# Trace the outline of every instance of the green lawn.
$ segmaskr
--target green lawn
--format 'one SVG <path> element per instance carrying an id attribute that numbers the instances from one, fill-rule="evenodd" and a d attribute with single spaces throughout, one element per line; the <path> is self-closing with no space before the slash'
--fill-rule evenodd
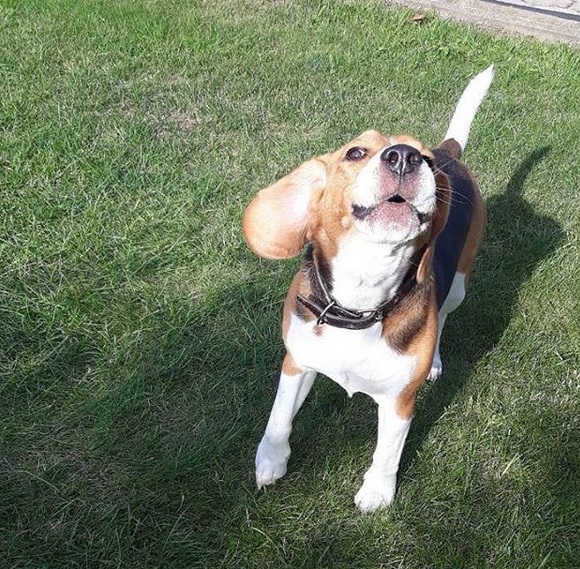
<path id="1" fill-rule="evenodd" d="M 493 35 L 433 18 L 422 25 L 410 24 L 411 13 L 376 2 L 111 0 L 0 0 L 0 568 L 58 568 L 456 568 L 565 569 L 580 565 L 580 52 L 567 47 Z M 476 171 L 489 208 L 489 228 L 466 302 L 449 320 L 443 350 L 445 372 L 439 383 L 422 387 L 417 415 L 405 448 L 396 503 L 386 512 L 363 517 L 352 502 L 372 455 L 376 426 L 374 403 L 360 394 L 349 400 L 337 385 L 321 377 L 296 422 L 288 476 L 274 487 L 258 493 L 253 482 L 253 456 L 271 407 L 282 351 L 279 327 L 281 303 L 297 262 L 261 262 L 246 249 L 239 226 L 243 208 L 254 193 L 312 155 L 335 149 L 365 129 L 410 133 L 435 146 L 441 140 L 456 100 L 471 76 L 494 62 L 497 78 L 475 121 L 465 161 Z"/>

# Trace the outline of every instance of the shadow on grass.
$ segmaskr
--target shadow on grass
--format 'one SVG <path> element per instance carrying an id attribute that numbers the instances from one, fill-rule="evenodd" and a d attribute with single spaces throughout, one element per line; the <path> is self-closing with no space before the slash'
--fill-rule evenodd
<path id="1" fill-rule="evenodd" d="M 286 264 L 266 271 L 259 260 L 248 261 L 256 273 L 248 282 L 222 290 L 195 310 L 187 305 L 192 301 L 178 294 L 156 310 L 149 325 L 148 339 L 120 369 L 134 370 L 122 381 L 111 381 L 106 395 L 82 406 L 70 416 L 66 443 L 47 453 L 56 465 L 37 474 L 25 456 L 16 456 L 11 464 L 0 464 L 0 485 L 10 517 L 5 519 L 5 548 L 13 558 L 29 558 L 32 553 L 45 562 L 55 559 L 79 562 L 90 554 L 96 567 L 101 560 L 123 564 L 181 567 L 237 566 L 234 558 L 248 561 L 245 566 L 259 566 L 266 556 L 280 555 L 278 566 L 302 566 L 284 557 L 285 547 L 278 545 L 293 538 L 284 534 L 278 517 L 283 510 L 287 519 L 302 520 L 303 512 L 318 505 L 327 485 L 335 487 L 335 481 L 320 480 L 320 463 L 328 456 L 340 457 L 345 446 L 373 445 L 377 411 L 366 397 L 348 403 L 344 391 L 330 382 L 319 382 L 296 421 L 288 485 L 283 482 L 267 492 L 256 493 L 253 480 L 253 457 L 271 406 L 282 353 L 278 324 L 282 301 L 294 264 Z M 403 477 L 441 415 L 465 386 L 476 362 L 498 343 L 511 318 L 519 289 L 536 267 L 562 243 L 562 230 L 552 219 L 536 214 L 520 194 L 529 171 L 549 152 L 547 148 L 534 152 L 518 167 L 504 193 L 488 201 L 488 231 L 465 305 L 449 319 L 443 354 L 451 365 L 440 381 L 427 389 L 420 402 L 399 470 Z M 381 553 L 383 540 L 377 533 L 376 545 L 359 548 L 358 524 L 343 523 L 341 514 L 332 527 L 311 536 L 300 521 L 291 554 L 310 560 L 334 557 L 356 562 L 361 553 Z M 361 479 L 345 482 L 344 501 L 338 505 L 353 508 L 352 497 Z M 316 485 L 317 491 L 299 496 L 288 494 L 297 477 L 303 486 Z M 361 452 L 360 473 L 368 466 L 368 458 Z M 77 441 L 80 424 L 85 426 L 84 439 Z M 272 290 L 279 291 L 279 298 L 272 298 Z M 23 480 L 24 469 L 33 473 Z M 474 340 L 465 341 L 464 330 Z"/>
<path id="2" fill-rule="evenodd" d="M 458 394 L 464 389 L 477 362 L 498 343 L 511 320 L 519 291 L 541 261 L 554 253 L 563 241 L 563 231 L 551 217 L 537 214 L 521 194 L 527 178 L 534 167 L 550 153 L 550 147 L 542 147 L 530 153 L 515 170 L 504 191 L 486 201 L 488 220 L 485 237 L 468 290 L 466 301 L 448 320 L 443 340 L 443 352 L 444 374 L 438 382 L 424 387 L 404 450 L 398 476 L 403 477 L 428 437 L 431 430 Z M 356 398 L 351 403 L 341 388 L 334 385 L 321 386 L 324 376 L 319 376 L 314 389 L 294 423 L 292 464 L 304 464 L 318 458 L 311 456 L 310 447 L 305 448 L 299 442 L 302 436 L 310 437 L 315 431 L 318 448 L 326 449 L 323 455 L 330 455 L 345 442 L 333 440 L 336 431 L 320 429 L 320 417 L 340 423 L 339 428 L 344 431 L 350 443 L 367 440 L 376 429 L 376 410 L 368 398 Z M 277 359 L 267 358 L 275 365 L 268 373 L 272 393 L 268 392 L 267 411 L 277 384 L 279 363 Z M 260 436 L 265 425 L 266 414 L 258 430 Z M 273 285 L 269 283 L 262 291 L 270 291 Z M 262 284 L 251 285 L 260 289 Z"/>
<path id="3" fill-rule="evenodd" d="M 476 362 L 497 344 L 509 323 L 516 304 L 519 289 L 531 275 L 538 264 L 554 252 L 563 241 L 563 231 L 557 223 L 549 217 L 537 214 L 522 196 L 522 190 L 528 175 L 535 165 L 549 154 L 551 148 L 543 147 L 532 152 L 514 172 L 504 192 L 487 200 L 488 221 L 485 238 L 475 266 L 473 277 L 468 288 L 466 301 L 448 320 L 444 334 L 442 345 L 444 372 L 442 378 L 431 387 L 427 386 L 428 392 L 419 403 L 402 458 L 399 476 L 403 476 L 429 435 L 431 429 L 454 399 L 465 388 Z M 447 369 L 457 370 L 455 374 L 444 373 L 447 361 Z"/>
<path id="4" fill-rule="evenodd" d="M 401 461 L 399 477 L 403 477 L 429 436 L 430 431 L 456 397 L 465 387 L 477 362 L 499 342 L 512 317 L 520 288 L 529 278 L 541 261 L 551 255 L 563 242 L 563 230 L 551 217 L 537 214 L 521 194 L 527 178 L 534 167 L 550 153 L 550 147 L 542 147 L 530 153 L 517 167 L 503 192 L 487 200 L 488 223 L 484 240 L 468 290 L 466 302 L 448 319 L 443 341 L 444 374 L 437 383 L 423 387 L 425 392 L 420 398 Z M 368 399 L 349 402 L 343 390 L 333 385 L 320 387 L 321 375 L 295 422 L 293 439 L 295 444 L 291 461 L 294 465 L 320 459 L 311 455 L 311 450 L 298 443 L 302 435 L 308 437 L 316 431 L 317 447 L 326 449 L 328 455 L 345 442 L 331 439 L 337 432 L 320 429 L 320 415 L 339 422 L 350 442 L 367 440 L 371 432 L 374 438 L 376 410 Z M 276 360 L 275 368 L 268 373 L 272 381 L 277 382 L 279 364 Z M 265 419 L 259 430 L 265 427 Z"/>

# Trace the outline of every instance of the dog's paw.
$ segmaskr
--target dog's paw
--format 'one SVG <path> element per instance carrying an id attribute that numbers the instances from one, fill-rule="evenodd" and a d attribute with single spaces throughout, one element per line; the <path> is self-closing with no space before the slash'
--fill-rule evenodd
<path id="1" fill-rule="evenodd" d="M 261 441 L 258 447 L 255 463 L 256 467 L 256 483 L 259 489 L 272 484 L 286 473 L 288 459 L 290 455 L 290 447 L 288 443 L 272 444 L 265 436 Z"/>
<path id="2" fill-rule="evenodd" d="M 427 377 L 427 381 L 434 382 L 442 375 L 443 370 L 442 361 L 439 353 L 436 353 L 434 357 L 430 372 Z"/>
<path id="3" fill-rule="evenodd" d="M 394 498 L 396 487 L 396 475 L 391 476 L 373 475 L 366 474 L 365 480 L 362 486 L 355 496 L 355 503 L 361 512 L 366 513 L 370 513 L 390 505 Z"/>

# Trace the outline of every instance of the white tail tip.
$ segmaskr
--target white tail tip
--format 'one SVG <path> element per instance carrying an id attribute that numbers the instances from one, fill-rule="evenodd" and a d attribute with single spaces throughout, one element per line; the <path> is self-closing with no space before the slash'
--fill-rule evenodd
<path id="1" fill-rule="evenodd" d="M 479 107 L 486 95 L 494 77 L 494 66 L 492 65 L 472 79 L 461 96 L 457 105 L 444 140 L 453 139 L 458 142 L 463 151 L 467 143 L 472 122 Z"/>

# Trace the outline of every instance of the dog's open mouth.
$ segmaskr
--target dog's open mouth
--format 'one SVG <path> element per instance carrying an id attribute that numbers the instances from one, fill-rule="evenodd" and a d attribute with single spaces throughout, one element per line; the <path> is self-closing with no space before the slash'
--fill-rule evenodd
<path id="1" fill-rule="evenodd" d="M 404 197 L 399 194 L 394 194 L 388 198 L 372 206 L 363 206 L 355 204 L 352 205 L 352 214 L 354 218 L 361 221 L 378 222 L 388 222 L 405 224 L 410 222 L 415 217 L 421 225 L 429 220 L 430 216 L 417 210 L 415 206 L 407 201 Z"/>
<path id="2" fill-rule="evenodd" d="M 368 207 L 355 204 L 352 205 L 352 212 L 354 217 L 360 220 L 363 220 L 374 213 L 380 208 L 386 204 L 405 204 L 408 202 L 399 194 L 394 194 L 394 195 L 374 205 Z M 411 208 L 414 206 L 409 204 Z"/>

